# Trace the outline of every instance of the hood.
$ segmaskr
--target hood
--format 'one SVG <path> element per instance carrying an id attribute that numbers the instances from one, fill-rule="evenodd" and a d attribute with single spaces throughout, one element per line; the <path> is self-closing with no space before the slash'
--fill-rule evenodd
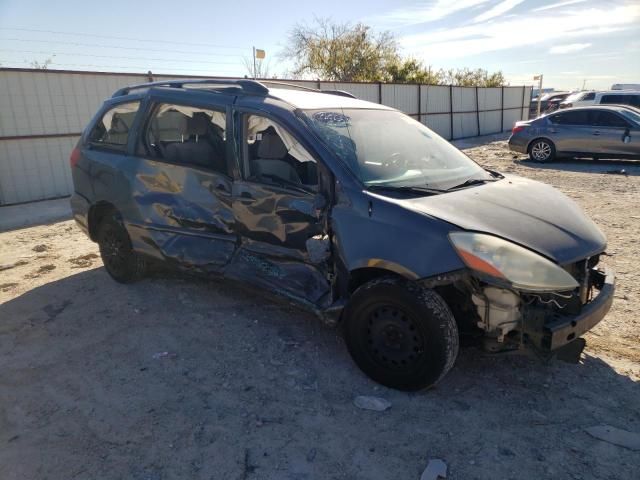
<path id="1" fill-rule="evenodd" d="M 572 263 L 603 251 L 606 246 L 606 237 L 574 202 L 551 186 L 524 178 L 510 175 L 501 180 L 440 195 L 402 200 L 402 204 L 409 209 L 438 218 L 464 229 L 492 234 L 514 242 L 533 250 L 561 264 Z"/>

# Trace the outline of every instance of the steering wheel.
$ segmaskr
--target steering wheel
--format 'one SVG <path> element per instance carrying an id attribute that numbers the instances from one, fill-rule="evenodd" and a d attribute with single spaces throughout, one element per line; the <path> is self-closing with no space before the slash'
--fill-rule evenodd
<path id="1" fill-rule="evenodd" d="M 407 159 L 399 152 L 395 152 L 386 160 L 382 162 L 383 167 L 398 170 L 406 170 L 407 164 Z"/>

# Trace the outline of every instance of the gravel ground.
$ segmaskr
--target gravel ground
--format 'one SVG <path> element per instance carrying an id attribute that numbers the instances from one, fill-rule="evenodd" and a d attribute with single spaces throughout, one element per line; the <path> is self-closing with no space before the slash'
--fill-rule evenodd
<path id="1" fill-rule="evenodd" d="M 612 312 L 587 337 L 587 347 L 579 365 L 512 355 L 488 355 L 474 348 L 463 349 L 453 370 L 436 389 L 412 395 L 383 388 L 365 378 L 350 360 L 338 331 L 322 326 L 311 314 L 239 286 L 161 273 L 129 287 L 116 284 L 104 272 L 95 246 L 69 221 L 0 233 L 0 265 L 11 266 L 0 273 L 0 479 L 325 479 L 418 479 L 430 459 L 444 459 L 450 479 L 547 478 L 606 479 L 637 478 L 640 453 L 589 437 L 584 428 L 606 424 L 640 434 L 640 332 L 637 311 L 640 304 L 640 166 L 630 163 L 577 161 L 537 165 L 507 151 L 503 140 L 480 146 L 462 143 L 470 156 L 486 166 L 550 183 L 577 201 L 609 236 L 607 262 L 617 271 L 619 286 Z M 358 394 L 383 397 L 393 405 L 384 412 L 361 410 L 352 403 Z M 627 175 L 605 173 L 625 169 Z"/>

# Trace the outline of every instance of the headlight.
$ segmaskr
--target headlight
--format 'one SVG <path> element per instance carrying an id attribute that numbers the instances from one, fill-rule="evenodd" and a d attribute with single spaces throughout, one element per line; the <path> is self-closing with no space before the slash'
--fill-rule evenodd
<path id="1" fill-rule="evenodd" d="M 515 289 L 536 292 L 572 290 L 579 286 L 575 279 L 567 272 L 557 265 L 543 257 L 523 247 L 491 235 L 468 232 L 451 232 L 449 237 L 460 257 L 469 268 L 487 275 L 510 282 Z"/>

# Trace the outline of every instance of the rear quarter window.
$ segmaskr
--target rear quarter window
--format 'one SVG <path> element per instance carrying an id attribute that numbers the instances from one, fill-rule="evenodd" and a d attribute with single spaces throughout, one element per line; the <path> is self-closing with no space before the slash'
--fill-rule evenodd
<path id="1" fill-rule="evenodd" d="M 558 125 L 589 125 L 589 118 L 588 111 L 584 110 L 577 110 L 575 111 L 569 111 L 553 115 L 549 119 L 551 123 Z"/>
<path id="2" fill-rule="evenodd" d="M 88 141 L 91 145 L 111 150 L 122 151 L 126 149 L 130 130 L 140 106 L 140 101 L 119 104 L 111 108 L 105 112 L 92 129 L 89 135 Z"/>

